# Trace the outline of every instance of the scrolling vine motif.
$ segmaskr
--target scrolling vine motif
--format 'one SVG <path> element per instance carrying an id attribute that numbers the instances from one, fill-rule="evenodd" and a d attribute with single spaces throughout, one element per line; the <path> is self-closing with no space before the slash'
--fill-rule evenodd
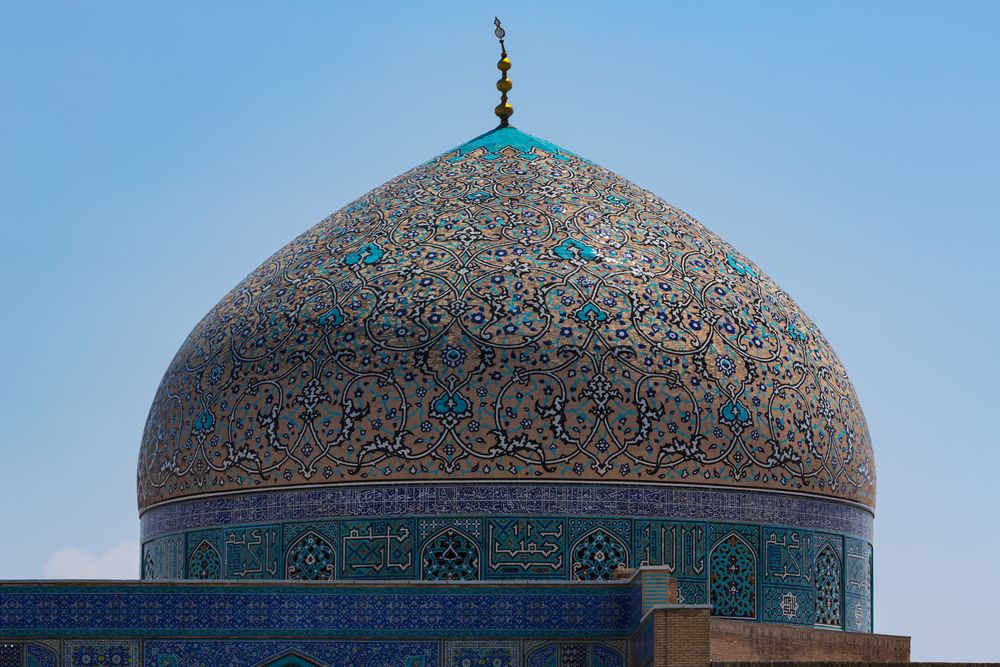
<path id="1" fill-rule="evenodd" d="M 165 374 L 146 423 L 138 479 L 141 506 L 198 493 L 314 483 L 473 479 L 540 479 L 702 483 L 807 491 L 873 504 L 875 476 L 866 423 L 845 371 L 822 335 L 785 292 L 721 239 L 661 199 L 594 164 L 512 128 L 499 129 L 397 177 L 316 225 L 270 258 L 223 299 L 192 331 Z"/>

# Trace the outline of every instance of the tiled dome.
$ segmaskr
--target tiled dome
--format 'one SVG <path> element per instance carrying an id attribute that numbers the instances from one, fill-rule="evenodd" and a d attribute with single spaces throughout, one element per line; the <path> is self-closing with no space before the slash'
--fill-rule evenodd
<path id="1" fill-rule="evenodd" d="M 875 505 L 874 459 L 863 413 L 846 373 L 825 338 L 788 295 L 754 264 L 686 214 L 624 179 L 555 145 L 507 127 L 492 131 L 392 180 L 319 223 L 276 253 L 235 288 L 196 326 L 166 371 L 148 416 L 138 465 L 138 498 L 141 511 L 162 502 L 204 494 L 351 483 L 387 485 L 425 481 L 524 482 L 606 482 L 727 487 L 798 492 Z"/>

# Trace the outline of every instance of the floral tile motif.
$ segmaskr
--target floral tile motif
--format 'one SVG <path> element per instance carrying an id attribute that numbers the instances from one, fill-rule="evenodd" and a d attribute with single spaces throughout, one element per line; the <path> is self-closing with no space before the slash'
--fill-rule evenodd
<path id="1" fill-rule="evenodd" d="M 63 651 L 67 667 L 139 667 L 139 640 L 111 640 L 66 640 Z"/>
<path id="2" fill-rule="evenodd" d="M 446 643 L 445 654 L 445 667 L 520 667 L 520 643 L 516 641 L 453 641 Z"/>
<path id="3" fill-rule="evenodd" d="M 396 177 L 323 220 L 282 248 L 230 292 L 195 327 L 166 371 L 149 413 L 139 463 L 139 500 L 143 509 L 164 501 L 223 491 L 364 482 L 388 485 L 418 481 L 512 482 L 520 479 L 631 482 L 717 486 L 720 479 L 743 488 L 796 491 L 872 505 L 876 475 L 867 425 L 845 369 L 820 331 L 789 295 L 746 257 L 681 210 L 588 160 L 509 126 L 495 130 Z"/>
<path id="4" fill-rule="evenodd" d="M 304 639 L 300 640 L 265 641 L 153 640 L 144 643 L 144 664 L 159 667 L 302 667 L 317 664 L 321 667 L 438 667 L 440 660 L 439 642 L 435 641 L 320 641 Z"/>
<path id="5" fill-rule="evenodd" d="M 58 667 L 59 663 L 58 648 L 54 646 L 45 646 L 33 643 L 25 646 L 26 667 Z"/>

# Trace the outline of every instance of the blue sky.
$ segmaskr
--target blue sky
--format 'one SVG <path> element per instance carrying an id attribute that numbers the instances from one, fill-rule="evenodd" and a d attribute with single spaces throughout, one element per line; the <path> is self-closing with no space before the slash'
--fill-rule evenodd
<path id="1" fill-rule="evenodd" d="M 52 3 L 0 2 L 0 267 L 5 377 L 0 386 L 1 524 L 9 536 L 0 552 L 0 578 L 137 575 L 136 455 L 146 412 L 162 373 L 186 334 L 209 308 L 258 263 L 307 227 L 383 181 L 494 126 L 496 45 L 491 20 L 499 11 L 508 31 L 515 125 L 617 171 L 695 216 L 757 262 L 800 303 L 830 339 L 850 373 L 865 409 L 877 453 L 879 492 L 876 526 L 876 631 L 912 635 L 914 660 L 1000 660 L 995 634 L 1000 540 L 996 379 L 1000 373 L 997 258 L 1000 180 L 1000 2 L 693 2 L 641 3 L 478 2 L 381 4 L 300 2 Z"/>

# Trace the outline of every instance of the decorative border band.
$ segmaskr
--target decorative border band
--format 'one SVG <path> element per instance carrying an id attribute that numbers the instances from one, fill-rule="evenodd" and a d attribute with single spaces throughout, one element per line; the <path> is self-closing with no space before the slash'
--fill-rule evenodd
<path id="1" fill-rule="evenodd" d="M 848 534 L 872 541 L 873 517 L 869 511 L 847 503 L 794 494 L 727 489 L 672 486 L 608 484 L 535 484 L 455 484 L 327 487 L 316 489 L 275 490 L 203 497 L 155 507 L 144 513 L 141 519 L 142 542 L 167 534 L 219 526 L 348 517 L 481 516 L 515 515 L 530 516 L 615 516 L 699 520 L 784 525 Z"/>
<path id="2" fill-rule="evenodd" d="M 379 583 L 363 587 L 326 584 L 308 587 L 290 587 L 281 582 L 238 588 L 208 582 L 174 587 L 150 586 L 135 582 L 104 582 L 98 586 L 59 585 L 40 582 L 0 587 L 0 637 L 17 638 L 90 637 L 108 638 L 235 637 L 272 638 L 301 637 L 331 638 L 550 637 L 622 638 L 631 632 L 629 585 L 569 585 L 540 587 L 534 584 L 480 584 L 473 586 L 433 586 Z"/>

